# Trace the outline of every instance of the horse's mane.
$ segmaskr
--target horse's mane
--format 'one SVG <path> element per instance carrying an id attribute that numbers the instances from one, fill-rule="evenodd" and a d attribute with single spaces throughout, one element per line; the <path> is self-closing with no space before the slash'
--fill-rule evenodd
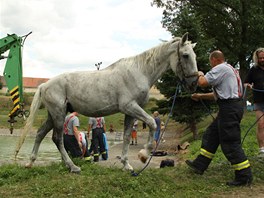
<path id="1" fill-rule="evenodd" d="M 129 67 L 136 67 L 140 69 L 144 69 L 143 66 L 148 65 L 148 67 L 152 67 L 153 68 L 148 68 L 148 70 L 155 70 L 156 62 L 159 61 L 156 57 L 160 57 L 160 56 L 164 51 L 168 49 L 168 45 L 169 45 L 174 42 L 180 41 L 181 39 L 180 37 L 176 37 L 172 39 L 172 40 L 164 42 L 156 46 L 137 55 L 125 58 L 123 58 L 114 63 L 107 68 L 111 69 L 109 68 L 113 69 L 121 62 L 125 65 Z M 131 64 L 125 64 L 126 62 Z"/>
<path id="2" fill-rule="evenodd" d="M 156 62 L 159 61 L 156 57 L 162 57 L 162 53 L 163 53 L 168 50 L 168 45 L 169 45 L 174 42 L 180 41 L 181 39 L 180 37 L 176 37 L 170 41 L 164 42 L 159 45 L 148 50 L 138 55 L 134 56 L 135 60 L 138 64 L 135 65 L 140 69 L 144 69 L 142 67 L 146 65 L 148 65 L 148 67 L 153 67 L 150 69 L 155 70 Z"/>

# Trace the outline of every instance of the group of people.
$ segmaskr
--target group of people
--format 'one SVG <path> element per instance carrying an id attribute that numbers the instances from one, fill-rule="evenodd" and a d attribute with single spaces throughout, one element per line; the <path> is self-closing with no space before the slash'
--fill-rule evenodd
<path id="1" fill-rule="evenodd" d="M 102 155 L 102 160 L 107 160 L 108 156 L 108 148 L 107 139 L 105 133 L 105 122 L 104 117 L 90 117 L 89 120 L 87 134 L 85 132 L 81 132 L 77 129 L 80 125 L 78 116 L 78 112 L 73 112 L 66 116 L 64 124 L 64 144 L 65 150 L 74 158 L 78 158 L 76 157 L 82 158 L 87 161 L 91 161 L 92 159 L 91 153 L 93 153 L 93 162 L 99 162 L 99 156 Z M 88 140 L 90 135 L 90 131 L 92 131 L 92 139 L 90 148 L 88 148 Z"/>
<path id="2" fill-rule="evenodd" d="M 80 125 L 78 116 L 78 112 L 72 112 L 66 116 L 64 124 L 64 146 L 67 152 L 74 158 L 78 157 L 82 158 L 87 161 L 92 161 L 92 157 L 91 155 L 93 151 L 93 161 L 98 163 L 99 159 L 100 154 L 103 160 L 108 160 L 108 147 L 107 138 L 105 133 L 106 129 L 105 121 L 104 117 L 90 117 L 88 125 L 87 133 L 78 131 L 78 128 Z M 160 120 L 158 111 L 153 112 L 153 116 L 157 125 L 157 128 L 154 134 L 154 148 L 155 148 L 159 139 L 160 135 L 160 131 L 162 127 L 162 122 Z M 131 136 L 132 141 L 131 145 L 137 145 L 137 135 L 138 121 L 139 120 L 135 119 L 133 125 Z M 91 145 L 88 149 L 88 140 L 90 136 L 90 131 L 92 131 L 92 136 Z"/>
<path id="3" fill-rule="evenodd" d="M 200 153 L 194 160 L 186 160 L 186 164 L 197 174 L 202 175 L 207 169 L 212 160 L 219 144 L 225 156 L 231 164 L 235 172 L 235 179 L 226 183 L 230 186 L 239 186 L 248 185 L 252 183 L 253 178 L 250 164 L 242 148 L 241 141 L 241 134 L 240 123 L 243 116 L 243 84 L 239 75 L 238 71 L 226 62 L 224 55 L 221 51 L 217 50 L 210 53 L 209 60 L 212 69 L 205 74 L 199 70 L 198 75 L 198 86 L 203 87 L 212 86 L 214 92 L 210 93 L 196 93 L 192 95 L 192 99 L 197 101 L 201 99 L 216 100 L 219 110 L 217 116 L 206 130 L 202 138 Z M 262 118 L 264 111 L 264 48 L 259 48 L 254 52 L 253 57 L 254 65 L 250 70 L 244 82 L 244 86 L 253 89 L 253 94 L 254 108 L 256 112 L 256 118 L 258 119 L 257 134 L 257 138 L 259 146 L 259 155 L 264 157 L 264 117 Z"/>

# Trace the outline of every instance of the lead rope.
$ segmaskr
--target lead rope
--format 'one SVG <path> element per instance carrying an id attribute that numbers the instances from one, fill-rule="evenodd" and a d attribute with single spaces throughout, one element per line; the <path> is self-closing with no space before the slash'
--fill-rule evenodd
<path id="1" fill-rule="evenodd" d="M 169 121 L 170 117 L 172 117 L 173 108 L 174 108 L 177 95 L 177 94 L 181 92 L 181 88 L 180 84 L 177 84 L 175 92 L 173 99 L 173 102 L 171 107 L 170 112 L 167 119 L 165 123 L 164 130 L 162 131 L 155 148 L 146 165 L 137 173 L 133 171 L 131 171 L 131 175 L 133 176 L 137 176 L 145 170 L 149 164 L 153 156 L 153 155 L 156 151 L 159 145 L 161 138 L 165 132 Z"/>
<path id="2" fill-rule="evenodd" d="M 212 118 L 214 121 L 215 119 L 216 118 L 212 115 L 211 111 L 206 105 L 202 99 L 200 101 L 205 108 L 206 110 Z"/>

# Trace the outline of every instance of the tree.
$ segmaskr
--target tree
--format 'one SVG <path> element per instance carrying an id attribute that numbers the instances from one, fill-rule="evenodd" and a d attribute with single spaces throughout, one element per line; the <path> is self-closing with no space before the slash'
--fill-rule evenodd
<path id="1" fill-rule="evenodd" d="M 194 42 L 199 41 L 194 49 L 197 55 L 197 63 L 200 70 L 207 71 L 210 67 L 208 63 L 208 56 L 209 52 L 208 50 L 212 44 L 213 40 L 206 39 L 202 33 L 203 31 L 201 27 L 200 18 L 196 17 L 195 13 L 189 6 L 184 3 L 179 3 L 178 8 L 175 14 L 175 18 L 164 17 L 162 22 L 165 27 L 171 32 L 173 36 L 177 36 L 182 35 L 186 32 L 189 32 L 189 40 Z M 180 94 L 177 95 L 175 106 L 172 117 L 176 121 L 182 123 L 186 123 L 190 127 L 193 134 L 194 139 L 196 139 L 198 134 L 197 135 L 196 123 L 200 122 L 208 113 L 204 111 L 204 107 L 201 103 L 191 100 L 189 92 L 188 94 L 182 89 Z M 175 91 L 177 83 L 179 80 L 171 70 L 167 71 L 156 84 L 157 87 L 163 95 L 170 99 L 167 101 L 165 100 L 157 102 L 158 110 L 163 114 L 167 113 L 170 109 Z M 163 12 L 164 16 L 169 16 L 173 14 L 175 9 L 169 9 Z M 200 90 L 200 92 L 208 92 L 207 88 L 206 90 Z M 208 51 L 208 54 L 203 52 Z"/>
<path id="2" fill-rule="evenodd" d="M 213 49 L 220 49 L 224 52 L 230 64 L 240 66 L 240 74 L 243 80 L 248 70 L 250 63 L 252 60 L 252 54 L 257 47 L 264 46 L 264 32 L 262 28 L 264 12 L 264 1 L 254 0 L 249 1 L 247 0 L 185 0 L 153 0 L 153 4 L 159 7 L 164 7 L 162 24 L 170 31 L 175 27 L 183 28 L 174 24 L 178 16 L 183 14 L 183 7 L 187 8 L 187 14 L 193 13 L 193 18 L 198 18 L 200 27 L 202 31 L 197 33 L 200 34 L 206 39 L 213 41 L 212 46 L 203 52 L 211 51 Z M 198 35 L 197 39 L 198 43 L 201 42 Z"/>

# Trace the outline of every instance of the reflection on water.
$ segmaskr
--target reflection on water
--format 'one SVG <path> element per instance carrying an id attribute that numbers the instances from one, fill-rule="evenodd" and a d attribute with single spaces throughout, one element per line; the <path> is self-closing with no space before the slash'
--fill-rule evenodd
<path id="1" fill-rule="evenodd" d="M 56 146 L 51 139 L 51 138 L 46 137 L 48 138 L 44 138 L 40 146 L 36 162 L 44 163 L 57 162 L 61 161 L 60 153 L 59 152 Z M 13 161 L 14 161 L 14 155 L 17 143 L 19 139 L 19 137 L 13 136 L 0 136 L 0 159 L 2 163 Z M 27 137 L 24 143 L 21 148 L 17 157 L 17 161 L 28 161 L 30 157 L 33 147 L 35 139 L 35 137 Z"/>

